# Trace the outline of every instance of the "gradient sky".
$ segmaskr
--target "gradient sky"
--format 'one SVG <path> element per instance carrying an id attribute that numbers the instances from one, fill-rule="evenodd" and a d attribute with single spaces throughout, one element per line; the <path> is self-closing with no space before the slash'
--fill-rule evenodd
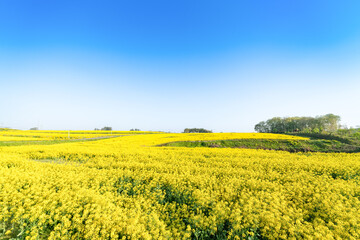
<path id="1" fill-rule="evenodd" d="M 342 123 L 354 127 L 360 124 L 360 1 L 303 0 L 287 1 L 283 0 L 213 1 L 209 0 L 153 1 L 74 1 L 0 0 L 0 126 L 23 129 L 38 126 L 42 129 L 91 129 L 111 126 L 119 131 L 137 128 L 144 130 L 182 131 L 185 127 L 203 127 L 217 132 L 224 131 L 253 132 L 254 124 L 275 116 L 314 116 L 332 113 L 342 116 Z"/>

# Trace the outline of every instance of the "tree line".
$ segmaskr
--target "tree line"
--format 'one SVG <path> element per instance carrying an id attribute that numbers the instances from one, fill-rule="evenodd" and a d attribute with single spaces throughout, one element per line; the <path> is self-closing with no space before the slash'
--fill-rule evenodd
<path id="1" fill-rule="evenodd" d="M 255 125 L 255 131 L 262 133 L 280 133 L 295 132 L 318 133 L 328 132 L 331 133 L 337 131 L 340 126 L 339 124 L 341 117 L 333 114 L 327 114 L 322 116 L 312 117 L 287 117 L 283 118 L 277 117 L 272 118 L 266 121 L 262 121 Z"/>
<path id="2" fill-rule="evenodd" d="M 202 128 L 185 128 L 183 133 L 213 133 L 211 132 L 213 131 L 209 130 Z"/>

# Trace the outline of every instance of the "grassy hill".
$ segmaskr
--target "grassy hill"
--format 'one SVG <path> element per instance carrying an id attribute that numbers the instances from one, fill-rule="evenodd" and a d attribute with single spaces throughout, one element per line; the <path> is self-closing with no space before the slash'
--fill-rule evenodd
<path id="1" fill-rule="evenodd" d="M 243 139 L 223 140 L 201 141 L 188 141 L 172 142 L 165 144 L 165 146 L 182 147 L 200 147 L 223 148 L 244 148 L 255 149 L 278 150 L 293 152 L 342 152 L 351 153 L 360 152 L 360 142 L 345 137 L 317 134 L 306 134 L 308 135 L 301 134 L 301 136 L 309 137 L 309 140 L 281 139 Z"/>

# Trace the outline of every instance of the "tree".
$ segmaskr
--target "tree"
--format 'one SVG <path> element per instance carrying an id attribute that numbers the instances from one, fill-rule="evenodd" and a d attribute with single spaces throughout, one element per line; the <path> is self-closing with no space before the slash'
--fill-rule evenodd
<path id="1" fill-rule="evenodd" d="M 284 122 L 281 118 L 277 117 L 275 117 L 266 121 L 266 125 L 271 129 L 271 132 L 276 133 L 281 133 L 285 132 L 285 126 Z"/>
<path id="2" fill-rule="evenodd" d="M 330 132 L 335 132 L 339 127 L 339 123 L 341 119 L 340 116 L 339 116 L 332 114 L 328 114 L 323 116 L 322 117 L 322 121 L 324 128 L 325 131 Z"/>
<path id="3" fill-rule="evenodd" d="M 263 121 L 261 121 L 261 122 L 255 125 L 255 131 L 262 133 L 266 133 L 269 132 L 268 129 L 267 124 Z"/>
<path id="4" fill-rule="evenodd" d="M 112 127 L 106 127 L 108 126 L 104 127 L 100 130 L 107 131 L 111 131 L 112 129 Z"/>

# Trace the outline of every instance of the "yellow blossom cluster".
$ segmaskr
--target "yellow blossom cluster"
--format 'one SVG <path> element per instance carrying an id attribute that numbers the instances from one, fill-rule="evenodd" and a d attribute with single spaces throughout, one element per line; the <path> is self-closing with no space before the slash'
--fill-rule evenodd
<path id="1" fill-rule="evenodd" d="M 132 135 L 86 142 L 74 142 L 49 145 L 29 145 L 0 147 L 0 239 L 360 239 L 360 154 L 331 153 L 291 153 L 280 151 L 224 148 L 204 148 L 160 147 L 164 143 L 176 141 L 198 141 L 247 138 L 296 139 L 292 136 L 268 134 L 236 133 L 215 133 L 211 134 L 148 134 Z"/>

